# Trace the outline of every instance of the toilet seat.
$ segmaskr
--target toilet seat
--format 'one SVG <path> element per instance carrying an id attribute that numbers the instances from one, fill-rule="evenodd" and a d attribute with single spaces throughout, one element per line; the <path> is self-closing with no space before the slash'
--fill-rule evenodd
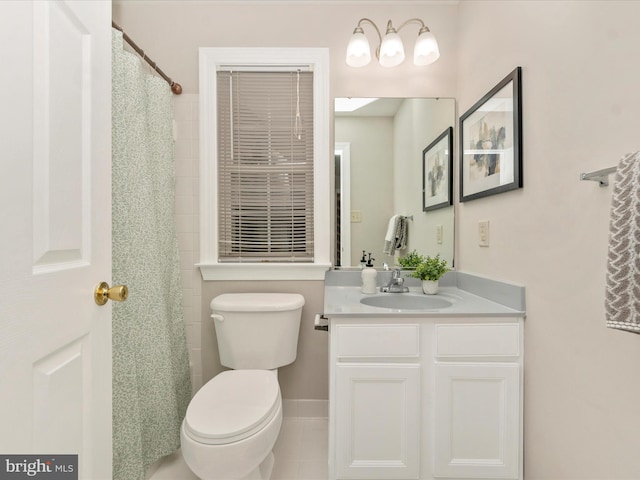
<path id="1" fill-rule="evenodd" d="M 220 373 L 206 384 L 196 393 L 188 407 L 184 422 L 185 430 L 193 440 L 210 445 L 220 445 L 239 441 L 253 435 L 269 423 L 281 407 L 280 389 L 275 372 L 267 370 L 231 370 Z"/>

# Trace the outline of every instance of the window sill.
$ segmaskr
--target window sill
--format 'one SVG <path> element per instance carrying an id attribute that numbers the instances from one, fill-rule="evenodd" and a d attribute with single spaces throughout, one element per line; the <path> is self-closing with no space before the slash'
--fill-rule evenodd
<path id="1" fill-rule="evenodd" d="M 321 264 L 317 263 L 313 264 L 240 264 L 236 263 L 232 264 L 225 264 L 216 263 L 212 264 L 196 264 L 200 269 L 203 280 L 207 281 L 216 280 L 258 280 L 262 281 L 291 280 L 324 280 L 325 273 L 331 266 L 331 264 Z"/>

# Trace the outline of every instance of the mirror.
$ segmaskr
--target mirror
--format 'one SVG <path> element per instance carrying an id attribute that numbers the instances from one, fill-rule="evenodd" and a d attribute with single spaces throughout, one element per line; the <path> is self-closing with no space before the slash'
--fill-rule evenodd
<path id="1" fill-rule="evenodd" d="M 343 267 L 359 266 L 363 251 L 375 259 L 374 266 L 381 268 L 384 262 L 393 267 L 398 255 L 403 255 L 415 249 L 421 254 L 433 256 L 439 253 L 453 268 L 454 242 L 454 206 L 450 205 L 423 212 L 423 151 L 447 129 L 455 125 L 456 115 L 455 98 L 336 98 L 334 113 L 335 141 L 335 183 L 336 229 L 334 266 Z M 397 213 L 409 217 L 407 249 L 396 252 L 395 257 L 382 252 L 390 218 Z"/>

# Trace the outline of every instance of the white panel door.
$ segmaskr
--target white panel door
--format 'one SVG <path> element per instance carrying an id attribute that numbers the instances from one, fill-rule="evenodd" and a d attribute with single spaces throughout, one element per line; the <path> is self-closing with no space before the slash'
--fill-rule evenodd
<path id="1" fill-rule="evenodd" d="M 111 306 L 97 307 L 92 293 L 98 282 L 111 280 L 111 52 L 111 1 L 17 1 L 0 1 L 0 58 L 3 72 L 0 78 L 0 226 L 0 394 L 0 453 L 5 454 L 78 454 L 80 479 L 111 479 Z"/>
<path id="2" fill-rule="evenodd" d="M 420 421 L 419 396 L 420 392 L 419 365 L 339 365 L 336 369 L 336 429 L 335 433 L 336 469 L 336 479 L 417 479 L 419 475 Z"/>
<path id="3" fill-rule="evenodd" d="M 519 391 L 519 378 L 520 366 L 516 364 L 469 364 L 437 363 L 435 369 L 435 441 L 434 476 L 477 479 L 519 479 L 519 443 L 520 433 L 519 410 L 520 406 Z"/>

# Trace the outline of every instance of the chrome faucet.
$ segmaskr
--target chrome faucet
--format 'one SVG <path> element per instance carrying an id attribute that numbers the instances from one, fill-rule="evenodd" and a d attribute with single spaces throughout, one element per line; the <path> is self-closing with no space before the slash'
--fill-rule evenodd
<path id="1" fill-rule="evenodd" d="M 391 278 L 387 285 L 381 288 L 381 292 L 390 293 L 403 293 L 409 291 L 408 287 L 404 286 L 404 279 L 401 275 L 401 271 L 399 268 L 395 268 L 392 273 Z"/>

